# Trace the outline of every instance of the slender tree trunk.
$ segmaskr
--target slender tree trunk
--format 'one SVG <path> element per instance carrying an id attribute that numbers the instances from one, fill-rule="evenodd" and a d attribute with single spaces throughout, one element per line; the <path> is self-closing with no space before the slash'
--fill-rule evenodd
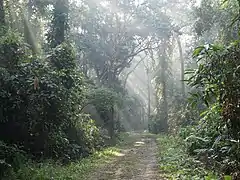
<path id="1" fill-rule="evenodd" d="M 145 129 L 145 124 L 144 113 L 145 115 L 144 110 L 144 105 L 142 105 L 141 108 L 141 113 L 142 125 L 144 131 Z"/>
<path id="2" fill-rule="evenodd" d="M 148 66 L 147 68 L 147 84 L 148 98 L 148 119 L 150 119 L 151 111 L 151 104 L 150 89 L 150 74 Z"/>
<path id="3" fill-rule="evenodd" d="M 181 89 L 183 97 L 185 97 L 185 89 L 184 74 L 184 70 L 185 72 L 184 65 L 184 61 L 182 48 L 180 38 L 178 34 L 176 37 L 179 51 L 181 66 Z"/>
<path id="4" fill-rule="evenodd" d="M 113 144 L 115 141 L 115 131 L 114 133 L 115 128 L 114 113 L 114 105 L 113 107 L 112 105 L 111 110 L 109 113 L 109 119 L 108 128 L 108 132 L 112 142 Z"/>
<path id="5" fill-rule="evenodd" d="M 167 133 L 168 131 L 168 107 L 167 94 L 167 90 L 166 83 L 165 79 L 163 79 L 162 84 L 162 94 L 163 100 L 161 110 L 162 108 L 162 126 L 161 128 L 163 132 Z"/>
<path id="6" fill-rule="evenodd" d="M 0 0 L 0 27 L 5 25 L 5 17 L 4 4 L 4 0 Z"/>

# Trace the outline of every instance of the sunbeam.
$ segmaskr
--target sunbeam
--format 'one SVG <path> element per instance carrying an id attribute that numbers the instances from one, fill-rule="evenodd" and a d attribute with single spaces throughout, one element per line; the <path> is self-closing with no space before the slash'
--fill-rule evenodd
<path id="1" fill-rule="evenodd" d="M 220 0 L 0 0 L 0 179 L 8 180 L 57 179 L 92 179 L 113 180 L 128 179 L 136 180 L 145 179 L 153 180 L 164 179 L 240 179 L 240 150 L 239 145 L 240 133 L 240 78 L 239 43 L 240 1 Z"/>

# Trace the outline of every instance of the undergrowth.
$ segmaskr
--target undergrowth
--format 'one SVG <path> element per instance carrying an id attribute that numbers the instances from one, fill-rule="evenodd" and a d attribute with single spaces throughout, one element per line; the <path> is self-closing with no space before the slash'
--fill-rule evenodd
<path id="1" fill-rule="evenodd" d="M 133 143 L 133 138 L 126 133 L 125 133 L 118 136 L 118 142 L 116 146 L 106 148 L 101 151 L 96 152 L 90 156 L 83 159 L 77 162 L 71 162 L 70 164 L 64 165 L 55 161 L 51 161 L 51 160 L 40 163 L 29 162 L 25 166 L 21 168 L 16 172 L 12 172 L 7 178 L 2 180 L 81 180 L 88 179 L 88 175 L 95 169 L 103 164 L 108 163 L 116 157 L 120 151 L 120 147 Z"/>
<path id="2" fill-rule="evenodd" d="M 33 163 L 29 163 L 26 167 L 22 168 L 16 173 L 11 176 L 13 177 L 7 178 L 13 180 L 17 179 L 22 180 L 48 180 L 52 179 L 57 180 L 78 180 L 86 179 L 89 172 L 93 169 L 104 163 L 112 158 L 117 155 L 117 154 L 119 150 L 116 148 L 108 148 L 103 151 L 99 152 L 97 152 L 91 156 L 81 160 L 82 161 L 72 163 L 68 165 L 62 166 L 62 165 L 55 162 L 46 162 L 37 164 Z"/>
<path id="3" fill-rule="evenodd" d="M 161 175 L 165 178 L 171 180 L 216 180 L 220 179 L 231 180 L 231 177 L 226 176 L 222 178 L 218 177 L 217 173 L 214 173 L 209 171 L 205 169 L 203 163 L 195 158 L 188 155 L 185 149 L 183 140 L 179 138 L 171 136 L 162 136 L 162 135 L 157 138 L 157 142 L 159 150 L 159 166 L 161 171 Z"/>

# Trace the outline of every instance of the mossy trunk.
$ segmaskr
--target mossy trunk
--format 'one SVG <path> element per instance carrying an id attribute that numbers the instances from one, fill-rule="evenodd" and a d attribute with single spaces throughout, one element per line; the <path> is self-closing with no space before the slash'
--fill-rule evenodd
<path id="1" fill-rule="evenodd" d="M 168 109 L 167 90 L 167 70 L 168 68 L 166 59 L 167 53 L 166 55 L 166 50 L 167 44 L 165 43 L 164 42 L 162 52 L 158 52 L 158 56 L 160 65 L 160 74 L 158 78 L 159 78 L 159 89 L 160 87 L 159 99 L 158 118 L 159 118 L 158 125 L 158 132 L 168 133 Z"/>

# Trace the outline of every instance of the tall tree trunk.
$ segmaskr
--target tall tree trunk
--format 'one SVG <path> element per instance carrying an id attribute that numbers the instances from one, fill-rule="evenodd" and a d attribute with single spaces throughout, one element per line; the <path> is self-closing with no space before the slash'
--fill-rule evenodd
<path id="1" fill-rule="evenodd" d="M 48 34 L 48 41 L 50 42 L 51 46 L 51 48 L 54 48 L 64 42 L 66 37 L 66 33 L 68 29 L 68 24 L 69 4 L 68 0 L 57 0 L 54 6 L 53 15 L 52 27 L 50 32 Z"/>
<path id="2" fill-rule="evenodd" d="M 184 61 L 182 48 L 180 38 L 178 34 L 176 37 L 178 46 L 180 59 L 181 65 L 181 89 L 183 97 L 185 97 L 185 89 L 184 74 L 184 70 L 185 72 L 184 67 Z"/>
<path id="3" fill-rule="evenodd" d="M 5 25 L 5 17 L 4 4 L 4 0 L 0 0 L 0 27 Z"/>
<path id="4" fill-rule="evenodd" d="M 159 131 L 162 132 L 167 133 L 168 131 L 168 109 L 167 92 L 166 77 L 166 73 L 168 66 L 167 68 L 166 55 L 167 57 L 166 50 L 167 45 L 165 42 L 162 47 L 163 47 L 163 51 L 162 52 L 158 52 L 158 56 L 160 61 L 160 68 L 161 70 L 160 81 L 162 92 L 160 100 L 160 113 L 159 111 L 160 116 L 159 119 L 160 117 Z"/>

